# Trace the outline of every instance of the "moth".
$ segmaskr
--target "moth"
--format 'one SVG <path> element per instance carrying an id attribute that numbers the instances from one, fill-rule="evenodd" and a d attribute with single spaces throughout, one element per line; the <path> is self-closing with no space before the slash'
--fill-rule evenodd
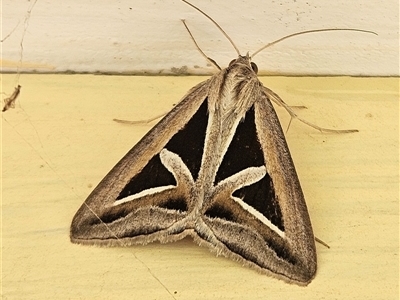
<path id="1" fill-rule="evenodd" d="M 4 105 L 2 111 L 3 112 L 4 112 L 11 108 L 15 108 L 15 102 L 20 93 L 21 87 L 19 84 L 17 87 L 15 87 L 14 91 L 11 96 L 4 99 Z"/>
<path id="2" fill-rule="evenodd" d="M 70 237 L 73 243 L 107 246 L 126 246 L 157 241 L 162 243 L 176 241 L 191 235 L 196 243 L 209 247 L 216 254 L 223 255 L 266 274 L 300 285 L 306 285 L 314 278 L 317 268 L 317 258 L 314 236 L 306 204 L 296 171 L 278 118 L 270 100 L 285 104 L 276 94 L 264 86 L 257 77 L 257 67 L 251 60 L 251 56 L 238 53 L 238 57 L 230 62 L 228 67 L 192 88 L 173 109 L 140 140 L 104 178 L 89 196 L 74 216 L 71 226 Z"/>

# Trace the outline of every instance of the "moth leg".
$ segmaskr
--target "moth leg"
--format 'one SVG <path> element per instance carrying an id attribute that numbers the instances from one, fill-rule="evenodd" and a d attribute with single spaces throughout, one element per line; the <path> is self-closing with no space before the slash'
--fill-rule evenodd
<path id="1" fill-rule="evenodd" d="M 148 119 L 132 121 L 129 120 L 115 119 L 112 120 L 118 123 L 134 125 L 140 125 L 147 124 L 151 122 L 161 118 L 165 116 L 168 113 L 166 112 Z"/>
<path id="2" fill-rule="evenodd" d="M 317 237 L 314 237 L 315 241 L 329 249 L 330 249 L 330 246 L 326 243 Z"/>
<path id="3" fill-rule="evenodd" d="M 296 119 L 305 124 L 321 132 L 332 133 L 352 133 L 357 132 L 359 131 L 355 129 L 345 130 L 337 130 L 325 128 L 320 127 L 305 120 L 297 116 L 297 115 L 290 106 L 285 103 L 281 98 L 279 98 L 281 97 L 271 90 L 265 87 L 263 87 L 264 93 L 266 94 L 267 98 L 286 109 L 286 110 L 289 114 L 291 117 L 291 119 L 288 125 L 287 132 L 293 119 Z"/>
<path id="4" fill-rule="evenodd" d="M 268 98 L 271 100 L 276 104 L 281 107 L 285 106 L 289 107 L 293 109 L 307 109 L 307 107 L 305 106 L 296 106 L 290 105 L 290 106 L 285 103 L 278 95 L 271 90 L 265 87 L 262 88 L 264 88 L 264 92 L 269 96 L 271 96 L 271 98 Z"/>
<path id="5" fill-rule="evenodd" d="M 307 107 L 305 106 L 300 105 L 298 106 L 289 106 L 290 108 L 295 109 L 307 109 Z"/>

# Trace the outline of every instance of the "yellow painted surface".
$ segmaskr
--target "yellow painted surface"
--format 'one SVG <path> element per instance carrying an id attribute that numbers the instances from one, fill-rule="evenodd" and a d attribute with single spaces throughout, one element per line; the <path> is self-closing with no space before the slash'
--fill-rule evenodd
<path id="1" fill-rule="evenodd" d="M 15 109 L 2 113 L 2 299 L 398 299 L 399 281 L 399 78 L 301 78 L 267 77 L 260 79 L 291 105 L 305 105 L 309 109 L 296 111 L 302 118 L 326 128 L 360 129 L 356 134 L 323 134 L 297 121 L 292 122 L 287 138 L 305 195 L 315 234 L 330 245 L 331 250 L 317 244 L 319 266 L 317 276 L 308 287 L 298 287 L 255 272 L 223 257 L 216 257 L 205 248 L 199 247 L 189 239 L 169 244 L 154 244 L 124 248 L 100 248 L 70 244 L 69 227 L 73 215 L 94 187 L 117 162 L 154 124 L 131 126 L 114 123 L 113 118 L 136 120 L 148 118 L 169 110 L 189 88 L 207 78 L 203 77 L 138 77 L 75 75 L 21 75 L 19 83 L 23 87 Z M 4 93 L 12 93 L 16 75 L 2 75 L 2 83 Z M 289 120 L 287 113 L 278 106 L 277 111 L 285 129 Z"/>

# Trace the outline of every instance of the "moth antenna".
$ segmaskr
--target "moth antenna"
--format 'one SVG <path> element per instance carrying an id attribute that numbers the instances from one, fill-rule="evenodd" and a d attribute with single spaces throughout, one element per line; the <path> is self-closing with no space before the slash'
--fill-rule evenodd
<path id="1" fill-rule="evenodd" d="M 289 38 L 296 36 L 305 34 L 321 32 L 336 31 L 351 31 L 367 33 L 378 35 L 378 34 L 372 31 L 367 30 L 357 29 L 349 28 L 351 29 L 335 28 L 331 28 L 327 29 L 319 29 L 303 31 L 295 33 L 288 35 L 269 43 L 253 53 L 251 57 L 253 58 L 255 55 L 267 48 Z"/>
<path id="2" fill-rule="evenodd" d="M 188 27 L 184 19 L 181 19 L 186 29 L 191 37 L 191 38 L 199 52 L 203 55 L 203 57 L 216 67 L 218 70 L 222 70 L 216 62 L 205 54 L 199 46 L 196 41 L 194 37 Z"/>
<path id="3" fill-rule="evenodd" d="M 216 25 L 217 27 L 229 41 L 236 51 L 239 56 L 240 56 L 240 52 L 232 40 L 222 28 L 219 24 L 215 21 L 207 14 L 195 6 L 185 0 L 181 0 L 185 3 L 198 11 L 206 17 Z"/>

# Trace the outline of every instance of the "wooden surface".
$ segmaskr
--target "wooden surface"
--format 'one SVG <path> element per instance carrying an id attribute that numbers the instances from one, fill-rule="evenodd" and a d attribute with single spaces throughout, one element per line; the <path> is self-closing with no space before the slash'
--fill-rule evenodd
<path id="1" fill-rule="evenodd" d="M 75 245 L 69 242 L 69 226 L 73 215 L 94 187 L 110 169 L 154 124 L 130 126 L 114 123 L 113 118 L 136 120 L 154 116 L 170 109 L 188 89 L 206 77 L 137 77 L 78 75 L 21 75 L 19 82 L 22 87 L 16 108 L 2 113 L 2 299 L 386 299 L 399 299 L 399 78 L 353 78 L 345 77 L 323 78 L 269 77 L 261 78 L 264 84 L 275 91 L 290 105 L 306 105 L 308 109 L 298 111 L 299 115 L 309 121 L 328 128 L 360 129 L 356 134 L 323 134 L 296 121 L 292 122 L 287 138 L 305 195 L 315 234 L 330 245 L 331 250 L 317 244 L 319 268 L 316 278 L 308 287 L 298 287 L 257 273 L 223 257 L 216 257 L 205 248 L 199 247 L 189 239 L 169 244 L 155 244 L 125 248 L 101 248 Z M 3 93 L 11 94 L 16 83 L 16 75 L 2 75 Z M 284 127 L 288 125 L 289 117 L 281 107 L 276 109 Z"/>

